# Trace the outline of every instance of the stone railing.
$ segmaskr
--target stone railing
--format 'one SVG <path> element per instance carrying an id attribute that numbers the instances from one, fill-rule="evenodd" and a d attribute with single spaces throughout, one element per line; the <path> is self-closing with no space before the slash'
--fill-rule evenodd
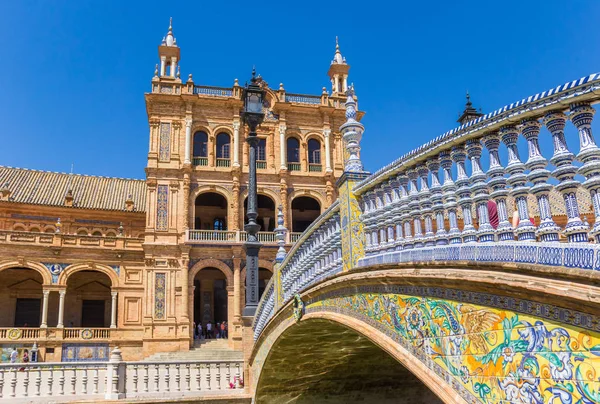
<path id="1" fill-rule="evenodd" d="M 186 242 L 191 243 L 244 243 L 247 239 L 247 233 L 243 231 L 211 230 L 187 230 L 186 235 Z M 277 243 L 275 233 L 271 232 L 258 232 L 258 238 L 261 243 L 272 245 L 276 245 Z M 288 233 L 286 244 L 294 243 L 298 238 L 301 233 Z"/>
<path id="2" fill-rule="evenodd" d="M 120 352 L 117 348 L 111 352 L 110 362 L 36 363 L 0 364 L 0 400 L 13 403 L 72 401 L 91 400 L 127 400 L 149 398 L 174 399 L 188 397 L 216 396 L 220 392 L 224 395 L 243 394 L 243 361 L 224 361 L 126 362 L 122 361 Z"/>
<path id="3" fill-rule="evenodd" d="M 337 200 L 313 222 L 297 239 L 277 270 L 279 273 L 271 278 L 259 303 L 253 324 L 254 338 L 258 338 L 264 327 L 273 315 L 276 309 L 275 280 L 280 277 L 282 298 L 283 302 L 289 301 L 295 293 L 312 285 L 327 277 L 340 272 L 342 268 L 341 233 L 339 215 L 339 204 Z"/>
<path id="4" fill-rule="evenodd" d="M 45 328 L 35 327 L 4 327 L 0 329 L 0 342 L 34 342 L 41 343 L 45 342 L 78 341 L 84 342 L 94 340 L 109 340 L 117 338 L 123 333 L 119 330 L 108 328 L 63 328 L 49 327 Z"/>
<path id="5" fill-rule="evenodd" d="M 293 103 L 320 105 L 321 103 L 321 96 L 298 94 L 286 93 L 285 98 L 286 102 Z"/>
<path id="6" fill-rule="evenodd" d="M 358 264 L 365 265 L 400 262 L 464 261 L 503 263 L 518 263 L 600 270 L 600 262 L 596 247 L 588 244 L 593 237 L 599 242 L 600 222 L 590 217 L 592 229 L 579 213 L 584 201 L 591 202 L 596 215 L 600 214 L 600 169 L 600 151 L 592 135 L 591 125 L 595 110 L 592 105 L 600 100 L 600 75 L 591 75 L 540 94 L 535 95 L 477 119 L 443 135 L 410 153 L 361 182 L 353 191 L 360 196 L 366 241 L 365 256 Z M 575 155 L 567 144 L 574 141 L 565 137 L 565 127 L 570 121 L 578 134 L 579 150 Z M 545 158 L 539 140 L 540 136 L 548 136 L 554 151 Z M 517 144 L 520 135 L 527 141 L 527 160 L 522 162 Z M 556 221 L 558 212 L 566 214 L 565 227 L 561 228 Z M 485 147 L 489 164 L 487 171 L 482 168 L 481 157 Z M 506 149 L 507 161 L 505 167 L 498 152 L 502 144 Z M 514 204 L 516 226 L 511 222 Z M 577 180 L 577 173 L 585 179 L 582 183 Z M 557 181 L 552 186 L 551 178 Z"/>
<path id="7" fill-rule="evenodd" d="M 220 97 L 232 97 L 233 93 L 232 88 L 226 88 L 209 86 L 205 86 L 195 85 L 193 89 L 193 94 L 197 94 L 213 96 Z"/>
<path id="8" fill-rule="evenodd" d="M 142 250 L 142 245 L 145 239 L 116 236 L 96 236 L 80 235 L 57 233 L 48 233 L 28 232 L 5 230 L 0 230 L 0 243 L 21 244 L 29 245 L 36 244 L 44 246 L 63 247 L 103 247 L 132 250 Z"/>

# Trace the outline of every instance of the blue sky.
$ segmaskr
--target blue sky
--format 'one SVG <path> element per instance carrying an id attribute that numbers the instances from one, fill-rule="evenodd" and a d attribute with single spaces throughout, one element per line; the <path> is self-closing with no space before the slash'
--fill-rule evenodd
<path id="1" fill-rule="evenodd" d="M 254 65 L 271 87 L 283 82 L 288 92 L 319 94 L 323 86 L 330 86 L 326 72 L 334 53 L 336 34 L 340 37 L 341 50 L 351 66 L 350 81 L 355 83 L 360 109 L 366 110 L 362 157 L 367 169 L 373 172 L 405 152 L 456 126 L 455 120 L 464 107 L 464 92 L 469 89 L 475 106 L 487 112 L 527 96 L 600 70 L 600 36 L 595 20 L 600 14 L 600 1 L 527 1 L 329 2 L 181 2 L 65 1 L 22 1 L 0 1 L 0 21 L 3 31 L 0 83 L 1 165 L 68 172 L 73 162 L 76 173 L 143 178 L 149 137 L 143 94 L 148 91 L 157 58 L 157 46 L 167 30 L 169 17 L 173 16 L 175 35 L 182 50 L 181 73 L 183 79 L 192 73 L 196 84 L 231 86 L 235 77 L 243 84 Z M 571 125 L 566 134 L 572 151 L 578 150 L 576 135 Z M 543 141 L 544 155 L 551 156 L 549 143 Z"/>

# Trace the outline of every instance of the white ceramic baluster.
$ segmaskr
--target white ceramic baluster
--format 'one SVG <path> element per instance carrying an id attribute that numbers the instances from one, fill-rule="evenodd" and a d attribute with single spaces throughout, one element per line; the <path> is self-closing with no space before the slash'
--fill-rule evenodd
<path id="1" fill-rule="evenodd" d="M 4 379 L 5 375 L 5 371 L 4 369 L 0 369 L 0 399 L 3 398 Z"/>
<path id="2" fill-rule="evenodd" d="M 155 367 L 154 382 L 154 390 L 155 392 L 159 392 L 161 390 L 159 389 L 160 377 L 159 364 L 155 364 L 154 367 Z"/>
<path id="3" fill-rule="evenodd" d="M 230 365 L 230 364 L 231 363 L 227 363 L 226 366 L 226 377 L 227 387 L 228 389 L 231 383 Z"/>
<path id="4" fill-rule="evenodd" d="M 92 394 L 98 394 L 99 390 L 99 368 L 97 367 L 94 368 L 93 385 L 93 390 Z"/>
<path id="5" fill-rule="evenodd" d="M 36 374 L 35 387 L 36 385 L 35 392 L 35 396 L 40 396 L 41 392 L 41 384 L 42 380 L 41 373 L 41 368 L 39 365 L 37 368 Z M 0 387 L 0 399 L 1 397 L 1 385 Z"/>
<path id="6" fill-rule="evenodd" d="M 455 183 L 458 188 L 456 192 L 459 198 L 458 203 L 462 210 L 463 220 L 462 241 L 465 243 L 476 241 L 476 234 L 477 232 L 472 222 L 472 215 L 471 208 L 472 206 L 471 193 L 469 185 L 469 179 L 466 173 L 465 167 L 466 153 L 463 145 L 453 147 L 451 153 L 452 160 L 456 163 L 457 169 L 457 178 Z"/>
<path id="7" fill-rule="evenodd" d="M 220 365 L 218 362 L 216 365 L 215 363 L 216 371 L 216 385 L 217 389 L 221 389 L 221 378 L 220 369 Z"/>
<path id="8" fill-rule="evenodd" d="M 9 396 L 11 397 L 15 397 L 16 396 L 17 376 L 17 367 L 15 366 L 10 370 L 12 370 L 11 374 L 11 378 L 10 383 L 11 391 Z"/>
<path id="9" fill-rule="evenodd" d="M 64 395 L 65 379 L 65 371 L 64 367 L 61 367 L 59 371 L 60 372 L 59 381 L 59 395 Z"/>
<path id="10" fill-rule="evenodd" d="M 239 363 L 236 363 L 236 367 L 235 384 L 235 388 L 241 388 L 240 371 L 240 367 Z"/>
<path id="11" fill-rule="evenodd" d="M 418 173 L 413 169 L 406 171 L 410 181 L 409 204 L 410 212 L 410 216 L 413 221 L 414 231 L 414 242 L 413 247 L 418 248 L 423 247 L 423 238 L 421 216 L 421 212 L 419 204 L 418 186 L 417 183 L 418 177 Z"/>
<path id="12" fill-rule="evenodd" d="M 470 179 L 470 183 L 472 199 L 475 204 L 479 222 L 479 227 L 477 231 L 478 242 L 493 242 L 495 239 L 495 229 L 490 225 L 489 214 L 487 209 L 487 205 L 489 198 L 489 193 L 486 181 L 486 175 L 481 168 L 480 160 L 482 148 L 481 143 L 479 139 L 471 139 L 466 142 L 467 151 L 471 164 L 472 171 Z"/>
<path id="13" fill-rule="evenodd" d="M 432 208 L 431 193 L 428 184 L 428 177 L 429 171 L 426 166 L 422 165 L 422 166 L 417 167 L 417 174 L 420 180 L 421 187 L 418 195 L 419 197 L 418 201 L 419 201 L 420 212 L 423 218 L 425 230 L 423 240 L 426 246 L 431 246 L 435 245 L 435 242 L 433 230 L 432 215 L 433 211 Z"/>
<path id="14" fill-rule="evenodd" d="M 165 364 L 165 373 L 164 377 L 165 383 L 165 392 L 170 392 L 170 367 L 171 367 L 169 363 Z"/>
<path id="15" fill-rule="evenodd" d="M 196 383 L 197 391 L 201 391 L 202 390 L 201 381 L 201 371 L 202 367 L 198 362 L 196 365 L 197 374 L 196 372 Z"/>
<path id="16" fill-rule="evenodd" d="M 88 367 L 84 366 L 82 370 L 83 373 L 82 378 L 82 387 L 81 394 L 83 395 L 87 395 L 88 374 Z"/>
<path id="17" fill-rule="evenodd" d="M 186 374 L 185 378 L 186 382 L 186 390 L 188 393 L 191 389 L 191 371 L 190 364 L 188 363 L 185 364 L 186 370 Z"/>
<path id="18" fill-rule="evenodd" d="M 175 378 L 176 384 L 176 391 L 179 392 L 181 391 L 181 372 L 180 365 L 178 362 L 176 365 L 176 374 Z"/>
<path id="19" fill-rule="evenodd" d="M 30 373 L 30 369 L 29 367 L 25 367 L 24 369 L 25 375 L 23 382 L 23 397 L 28 397 L 29 391 L 28 393 L 29 381 Z"/>
<path id="20" fill-rule="evenodd" d="M 435 245 L 444 245 L 448 244 L 448 239 L 444 219 L 444 210 L 442 188 L 439 179 L 439 171 L 440 165 L 439 160 L 436 158 L 427 160 L 427 167 L 431 173 L 431 185 L 430 189 L 431 195 L 432 209 L 435 216 L 436 224 Z"/>
<path id="21" fill-rule="evenodd" d="M 138 391 L 138 372 L 139 366 L 137 365 L 133 365 L 132 369 L 133 371 L 132 382 L 133 380 L 133 393 L 137 393 Z"/>
<path id="22" fill-rule="evenodd" d="M 71 387 L 70 392 L 71 395 L 75 395 L 76 393 L 76 375 L 77 369 L 75 365 L 72 369 L 72 372 L 70 380 Z"/>
<path id="23" fill-rule="evenodd" d="M 453 161 L 449 152 L 445 151 L 440 153 L 439 157 L 444 176 L 442 188 L 444 207 L 448 213 L 449 228 L 448 233 L 448 237 L 450 244 L 457 244 L 462 242 L 461 234 L 458 227 L 457 214 L 457 206 L 456 187 L 452 178 L 452 170 Z"/>

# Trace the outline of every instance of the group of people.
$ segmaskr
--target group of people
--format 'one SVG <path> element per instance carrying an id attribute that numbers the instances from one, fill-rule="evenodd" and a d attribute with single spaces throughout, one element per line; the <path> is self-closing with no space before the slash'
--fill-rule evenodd
<path id="1" fill-rule="evenodd" d="M 202 323 L 196 324 L 194 321 L 195 339 L 207 339 L 228 338 L 228 325 L 226 321 L 214 324 L 210 321 L 203 325 Z"/>

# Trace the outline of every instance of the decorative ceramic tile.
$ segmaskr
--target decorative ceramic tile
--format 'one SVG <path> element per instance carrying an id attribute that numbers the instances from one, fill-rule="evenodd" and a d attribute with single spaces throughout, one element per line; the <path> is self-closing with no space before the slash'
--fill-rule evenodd
<path id="1" fill-rule="evenodd" d="M 343 265 L 343 271 L 347 271 L 352 268 L 356 267 L 360 258 L 364 257 L 364 246 L 365 240 L 363 223 L 360 219 L 361 212 L 357 199 L 352 190 L 356 182 L 348 179 L 339 185 L 340 212 L 341 230 Z"/>
<path id="2" fill-rule="evenodd" d="M 166 273 L 155 273 L 155 284 L 154 299 L 155 303 L 154 306 L 154 315 L 155 319 L 165 319 L 166 288 Z"/>
<path id="3" fill-rule="evenodd" d="M 65 263 L 43 263 L 44 266 L 48 269 L 51 274 L 52 278 L 52 283 L 55 284 L 58 282 L 58 278 L 60 274 L 66 268 L 71 264 Z"/>
<path id="4" fill-rule="evenodd" d="M 170 161 L 170 153 L 171 131 L 171 123 L 160 123 L 159 146 L 159 161 Z"/>
<path id="5" fill-rule="evenodd" d="M 169 189 L 168 185 L 157 185 L 157 211 L 156 230 L 163 231 L 168 231 L 168 207 Z"/>
<path id="6" fill-rule="evenodd" d="M 103 344 L 62 344 L 62 356 L 61 360 L 64 362 L 99 361 L 108 361 L 110 353 L 108 342 Z"/>

